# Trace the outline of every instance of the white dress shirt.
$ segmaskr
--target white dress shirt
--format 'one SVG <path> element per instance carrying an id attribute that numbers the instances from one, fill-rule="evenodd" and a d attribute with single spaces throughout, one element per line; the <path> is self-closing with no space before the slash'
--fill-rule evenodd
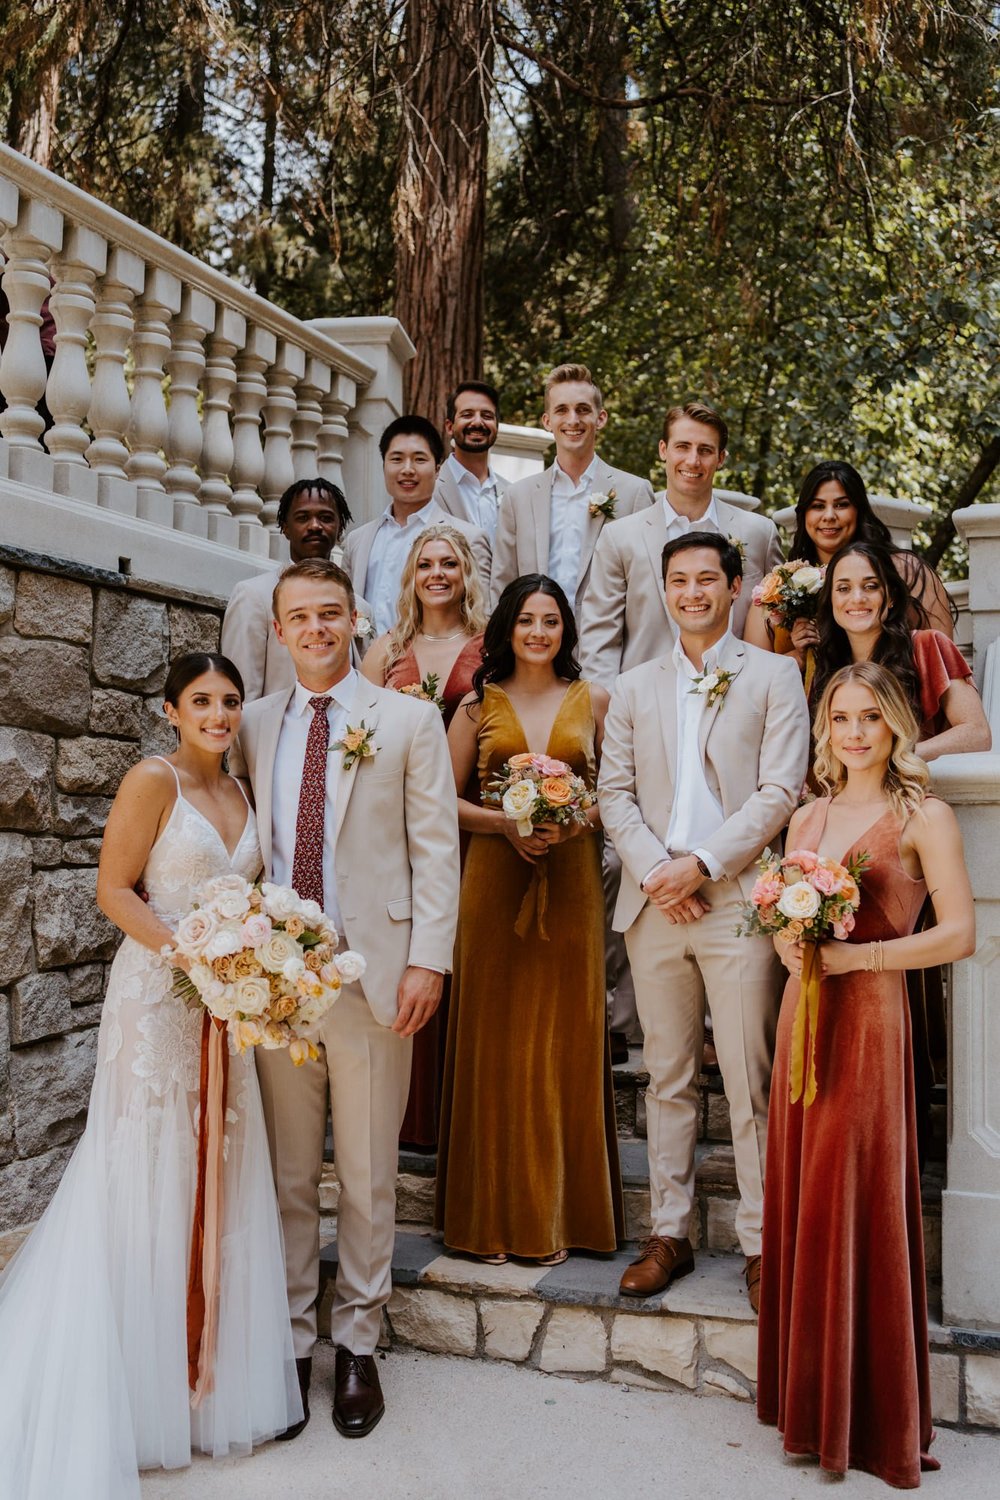
<path id="1" fill-rule="evenodd" d="M 562 588 L 572 608 L 575 602 L 579 578 L 582 541 L 589 514 L 589 499 L 592 492 L 597 461 L 596 454 L 576 483 L 560 467 L 557 459 L 554 463 L 551 496 L 549 557 L 547 572 Z"/>
<path id="2" fill-rule="evenodd" d="M 308 734 L 315 711 L 308 705 L 313 696 L 329 696 L 332 701 L 327 713 L 330 730 L 330 746 L 344 735 L 357 689 L 358 672 L 352 667 L 346 675 L 324 694 L 316 694 L 297 682 L 283 717 L 274 763 L 272 786 L 272 879 L 276 884 L 291 885 L 294 857 L 298 807 Z M 337 790 L 342 764 L 342 754 L 332 749 L 327 755 L 323 858 L 324 910 L 341 933 L 342 921 L 337 892 L 335 860 L 336 826 L 335 813 Z"/>
<path id="3" fill-rule="evenodd" d="M 675 511 L 665 493 L 662 502 L 666 526 L 666 541 L 672 541 L 690 531 L 712 531 L 722 534 L 722 528 L 719 518 L 715 498 L 713 493 L 708 508 L 703 516 L 693 521 Z"/>
<path id="4" fill-rule="evenodd" d="M 394 625 L 398 617 L 398 600 L 402 571 L 411 546 L 419 533 L 430 525 L 450 520 L 448 514 L 432 499 L 425 506 L 409 515 L 403 524 L 394 518 L 391 501 L 387 507 L 372 542 L 363 592 L 373 612 L 376 637 L 384 634 Z"/>
<path id="5" fill-rule="evenodd" d="M 458 489 L 464 510 L 464 519 L 486 532 L 492 545 L 496 535 L 499 495 L 496 474 L 488 467 L 487 478 L 482 482 L 451 453 L 443 466 L 448 470 Z"/>

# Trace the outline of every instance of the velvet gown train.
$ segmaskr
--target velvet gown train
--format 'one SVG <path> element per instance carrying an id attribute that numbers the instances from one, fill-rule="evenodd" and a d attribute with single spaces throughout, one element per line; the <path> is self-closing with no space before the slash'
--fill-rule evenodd
<path id="1" fill-rule="evenodd" d="M 213 1391 L 193 1410 L 189 1401 L 186 1332 L 187 1273 L 196 1178 L 196 1112 L 199 1101 L 201 1016 L 171 994 L 171 971 L 158 955 L 126 936 L 112 966 L 98 1037 L 96 1069 L 85 1129 L 51 1203 L 0 1281 L 0 1500 L 139 1500 L 138 1468 L 185 1466 L 194 1448 L 218 1456 L 246 1452 L 302 1416 L 286 1298 L 282 1239 L 253 1055 L 230 1054 L 217 1341 Z M 252 811 L 231 858 L 216 829 L 180 794 L 141 876 L 152 907 L 171 928 L 191 907 L 194 893 L 208 878 L 235 873 L 253 880 L 262 860 Z"/>
<path id="2" fill-rule="evenodd" d="M 758 1364 L 758 1413 L 761 1421 L 779 1427 L 788 1453 L 816 1455 L 828 1470 L 863 1469 L 902 1489 L 919 1486 L 921 1469 L 938 1467 L 926 1454 L 932 1438 L 924 1254 L 915 1128 L 910 1019 L 903 973 L 862 971 L 823 979 L 816 1045 L 818 1097 L 808 1109 L 789 1103 L 790 1034 L 800 983 L 790 976 L 780 1011 L 768 1126 Z M 899 860 L 900 820 L 889 810 L 847 852 L 867 851 L 873 860 L 861 879 L 861 904 L 851 942 L 890 940 L 913 932 L 927 887 L 907 874 Z M 816 850 L 821 840 L 830 799 L 815 801 L 801 829 L 798 847 Z"/>
<path id="3" fill-rule="evenodd" d="M 414 1037 L 410 1085 L 406 1110 L 400 1133 L 401 1145 L 428 1151 L 436 1147 L 441 1098 L 441 1084 L 449 1002 L 449 984 L 447 980 L 442 1002 L 434 1016 Z M 481 663 L 483 636 L 479 634 L 469 639 L 457 656 L 441 693 L 444 704 L 443 720 L 446 731 L 458 706 L 471 690 L 473 674 Z M 411 646 L 392 665 L 386 675 L 385 687 L 398 691 L 407 686 L 419 685 L 421 678 L 414 651 Z"/>
<path id="4" fill-rule="evenodd" d="M 477 1254 L 509 1253 L 535 1259 L 567 1247 L 610 1252 L 623 1235 L 623 1215 L 604 988 L 603 896 L 598 835 L 587 832 L 551 849 L 543 865 L 530 866 L 502 836 L 472 836 L 463 875 L 446 1058 L 437 1179 L 437 1222 L 449 1247 Z M 595 731 L 588 684 L 579 682 L 569 686 L 552 728 L 547 753 L 570 764 L 592 787 L 596 783 Z M 491 780 L 510 756 L 528 750 L 522 726 L 505 691 L 490 683 L 482 706 L 478 767 L 481 785 Z M 528 921 L 522 938 L 514 930 L 520 914 Z"/>

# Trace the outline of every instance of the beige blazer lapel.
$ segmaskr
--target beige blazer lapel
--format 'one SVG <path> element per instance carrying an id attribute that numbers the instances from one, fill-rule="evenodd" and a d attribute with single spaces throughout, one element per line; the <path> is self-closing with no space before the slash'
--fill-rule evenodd
<path id="1" fill-rule="evenodd" d="M 294 681 L 272 709 L 260 720 L 254 768 L 253 784 L 259 837 L 265 870 L 270 875 L 272 848 L 272 790 L 275 759 L 284 715 L 295 688 Z"/>
<path id="2" fill-rule="evenodd" d="M 378 706 L 376 692 L 372 685 L 363 678 L 359 678 L 353 702 L 347 718 L 347 728 L 357 728 L 363 722 L 367 730 L 374 731 L 378 724 Z M 336 790 L 335 819 L 335 839 L 339 837 L 361 759 L 356 757 L 346 770 L 341 763 Z M 330 751 L 336 755 L 343 752 Z M 373 742 L 377 747 L 377 736 Z"/>
<path id="3" fill-rule="evenodd" d="M 550 466 L 539 478 L 531 500 L 535 542 L 534 570 L 544 574 L 548 572 L 551 528 L 551 500 L 554 477 L 554 466 Z"/>
<path id="4" fill-rule="evenodd" d="M 676 782 L 677 772 L 677 736 L 678 732 L 676 694 L 676 669 L 672 660 L 668 655 L 660 660 L 660 669 L 655 678 L 655 692 L 658 720 L 664 747 L 670 795 Z M 664 810 L 669 823 L 669 800 L 666 800 Z"/>
<path id="5" fill-rule="evenodd" d="M 584 582 L 590 569 L 597 540 L 606 520 L 605 516 L 600 513 L 595 515 L 590 513 L 588 500 L 588 513 L 582 537 L 577 580 L 578 591 Z M 592 493 L 602 493 L 607 495 L 614 486 L 614 473 L 608 466 L 599 460 L 595 469 Z"/>
<path id="6" fill-rule="evenodd" d="M 662 578 L 662 552 L 666 542 L 666 524 L 661 503 L 657 502 L 642 512 L 644 524 L 642 534 L 653 576 L 653 591 L 658 599 L 671 632 L 671 640 L 676 636 L 676 630 L 667 608 Z"/>
<path id="7" fill-rule="evenodd" d="M 727 700 L 729 688 L 726 694 L 715 696 L 714 701 L 705 707 L 699 727 L 698 743 L 702 761 L 705 765 L 708 739 L 717 722 Z M 719 668 L 730 673 L 732 679 L 736 678 L 744 666 L 746 654 L 742 641 L 731 635 L 718 663 Z"/>

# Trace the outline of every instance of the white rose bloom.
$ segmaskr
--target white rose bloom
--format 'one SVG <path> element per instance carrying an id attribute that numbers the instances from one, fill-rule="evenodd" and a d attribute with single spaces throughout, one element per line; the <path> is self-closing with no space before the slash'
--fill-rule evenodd
<path id="1" fill-rule="evenodd" d="M 719 679 L 717 673 L 713 672 L 702 677 L 698 684 L 698 691 L 703 694 L 709 694 L 718 684 Z"/>
<path id="2" fill-rule="evenodd" d="M 261 889 L 264 910 L 274 920 L 282 921 L 294 915 L 299 915 L 302 904 L 299 897 L 291 888 L 264 882 Z"/>
<path id="3" fill-rule="evenodd" d="M 806 565 L 796 570 L 790 581 L 793 587 L 811 594 L 819 591 L 823 582 L 823 573 L 813 565 Z"/>
<path id="4" fill-rule="evenodd" d="M 216 959 L 238 953 L 243 947 L 241 924 L 237 923 L 226 923 L 220 926 L 205 945 L 203 952 L 206 959 L 210 962 Z"/>
<path id="5" fill-rule="evenodd" d="M 523 836 L 528 836 L 531 831 L 531 811 L 537 799 L 538 793 L 535 783 L 529 779 L 524 779 L 513 784 L 504 794 L 502 800 L 502 808 L 506 817 L 517 822 L 518 832 Z"/>
<path id="6" fill-rule="evenodd" d="M 323 911 L 319 904 L 312 900 L 301 901 L 298 914 L 310 930 L 315 930 L 323 920 Z"/>
<path id="7" fill-rule="evenodd" d="M 367 967 L 367 961 L 361 954 L 351 950 L 335 955 L 333 962 L 342 979 L 347 983 L 358 982 L 365 972 Z"/>
<path id="8" fill-rule="evenodd" d="M 218 920 L 210 910 L 196 909 L 189 913 L 178 923 L 175 936 L 177 945 L 182 952 L 190 955 L 200 953 L 217 930 Z"/>
<path id="9" fill-rule="evenodd" d="M 205 902 L 212 900 L 222 892 L 236 893 L 248 900 L 252 890 L 252 885 L 239 874 L 233 872 L 212 878 L 201 889 L 201 899 Z"/>
<path id="10" fill-rule="evenodd" d="M 813 917 L 819 909 L 821 902 L 820 895 L 812 885 L 805 881 L 799 881 L 786 888 L 777 904 L 779 912 L 793 920 L 807 920 Z"/>
<path id="11" fill-rule="evenodd" d="M 205 962 L 196 962 L 191 965 L 188 976 L 201 994 L 205 994 L 211 985 L 217 982 L 213 971 Z"/>
<path id="12" fill-rule="evenodd" d="M 278 974 L 283 973 L 285 965 L 292 959 L 300 960 L 300 951 L 297 943 L 282 932 L 273 932 L 271 936 L 255 950 L 257 960 L 267 972 Z"/>
<path id="13" fill-rule="evenodd" d="M 221 1020 L 230 1021 L 238 1008 L 236 1001 L 236 988 L 234 984 L 224 985 L 216 981 L 217 989 L 213 987 L 212 995 L 205 995 L 206 1006 L 213 1016 Z"/>
<path id="14" fill-rule="evenodd" d="M 283 978 L 288 982 L 293 984 L 306 970 L 304 962 L 300 956 L 296 955 L 288 958 L 283 965 L 280 971 Z"/>
<path id="15" fill-rule="evenodd" d="M 223 920 L 242 919 L 246 914 L 248 903 L 247 897 L 237 890 L 225 890 L 216 894 L 211 900 L 211 909 L 219 915 Z"/>
<path id="16" fill-rule="evenodd" d="M 267 981 L 261 977 L 245 977 L 235 982 L 232 987 L 235 994 L 235 1009 L 247 1016 L 259 1016 L 264 1012 L 270 1001 L 270 987 Z"/>

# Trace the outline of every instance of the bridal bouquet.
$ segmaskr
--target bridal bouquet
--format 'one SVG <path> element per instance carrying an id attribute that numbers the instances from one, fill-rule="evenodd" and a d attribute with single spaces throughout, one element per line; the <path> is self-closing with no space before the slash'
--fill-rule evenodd
<path id="1" fill-rule="evenodd" d="M 774 568 L 752 589 L 752 602 L 772 615 L 782 627 L 789 631 L 797 618 L 812 618 L 815 614 L 826 570 L 799 559 L 791 559 Z"/>
<path id="2" fill-rule="evenodd" d="M 175 970 L 174 993 L 189 1003 L 201 1005 L 218 1023 L 226 1025 L 239 1052 L 259 1045 L 267 1049 L 288 1047 L 290 1060 L 297 1066 L 319 1055 L 308 1035 L 337 999 L 342 983 L 359 979 L 365 970 L 365 958 L 354 952 L 337 953 L 338 933 L 316 902 L 301 899 L 292 888 L 267 883 L 255 887 L 235 873 L 215 878 L 200 889 L 195 907 L 178 923 L 173 951 L 189 961 L 189 971 Z"/>
<path id="3" fill-rule="evenodd" d="M 596 796 L 565 762 L 541 754 L 523 753 L 512 756 L 501 768 L 497 778 L 486 786 L 482 801 L 499 806 L 506 817 L 516 822 L 519 834 L 528 837 L 534 825 L 545 822 L 564 824 L 587 822 L 586 812 L 596 801 Z"/>
<path id="4" fill-rule="evenodd" d="M 846 939 L 853 929 L 861 898 L 860 879 L 871 858 L 863 851 L 844 864 L 808 850 L 791 851 L 782 858 L 766 849 L 758 862 L 760 871 L 737 929 L 738 934 L 776 936 L 781 942 L 804 944 L 799 1000 L 793 1022 L 791 1045 L 790 1098 L 793 1104 L 801 1097 L 805 1108 L 816 1098 L 815 1041 L 818 1019 L 821 976 L 819 945 L 829 938 Z"/>

